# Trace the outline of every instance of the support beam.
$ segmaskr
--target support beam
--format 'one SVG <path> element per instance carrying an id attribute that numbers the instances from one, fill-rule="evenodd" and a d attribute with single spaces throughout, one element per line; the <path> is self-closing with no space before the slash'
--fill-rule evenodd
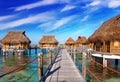
<path id="1" fill-rule="evenodd" d="M 105 58 L 103 58 L 103 68 L 107 67 L 107 59 Z"/>
<path id="2" fill-rule="evenodd" d="M 38 56 L 38 70 L 39 80 L 43 74 L 43 59 L 42 61 L 43 57 L 42 59 L 42 53 L 39 53 Z"/>
<path id="3" fill-rule="evenodd" d="M 86 76 L 86 58 L 87 54 L 84 52 L 83 51 L 82 58 L 82 74 L 85 80 Z"/>
<path id="4" fill-rule="evenodd" d="M 74 64 L 76 61 L 76 48 L 74 48 L 74 52 L 73 56 Z"/>

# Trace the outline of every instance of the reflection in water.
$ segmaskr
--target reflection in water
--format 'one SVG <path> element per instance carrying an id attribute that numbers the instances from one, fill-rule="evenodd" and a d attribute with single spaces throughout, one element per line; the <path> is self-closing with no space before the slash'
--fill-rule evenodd
<path id="1" fill-rule="evenodd" d="M 86 76 L 86 81 L 89 82 L 96 82 L 100 81 L 101 82 L 101 81 L 106 82 L 120 82 L 120 72 L 117 70 L 120 70 L 120 62 L 118 59 L 118 65 L 116 70 L 115 60 L 108 60 L 108 67 L 107 68 L 103 68 L 102 64 L 102 60 L 98 58 L 96 58 L 94 59 L 98 62 L 91 61 L 89 60 L 90 58 L 89 59 L 86 55 L 86 57 L 82 54 L 77 54 L 76 57 L 76 64 L 79 69 L 82 73 L 85 78 Z M 87 71 L 84 70 L 87 69 Z M 88 67 L 85 67 L 86 66 Z"/>
<path id="2" fill-rule="evenodd" d="M 38 82 L 39 78 L 38 80 L 38 72 L 37 74 L 38 69 L 38 65 L 37 62 L 38 64 L 37 58 L 36 60 L 37 55 L 38 54 L 34 53 L 34 49 L 32 50 L 31 51 L 31 55 L 29 54 L 25 54 L 25 53 L 20 56 L 19 56 L 15 54 L 16 55 L 10 54 L 6 56 L 2 56 L 4 55 L 0 54 L 0 78 L 1 76 L 0 81 L 1 82 L 26 82 L 24 81 L 29 82 Z M 39 49 L 38 52 L 40 51 Z M 27 81 L 28 80 L 30 81 Z"/>

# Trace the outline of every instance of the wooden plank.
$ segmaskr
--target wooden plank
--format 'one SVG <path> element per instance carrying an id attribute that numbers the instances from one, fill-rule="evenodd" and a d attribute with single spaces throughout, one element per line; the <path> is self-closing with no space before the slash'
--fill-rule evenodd
<path id="1" fill-rule="evenodd" d="M 53 65 L 52 70 L 51 68 L 50 73 L 45 82 L 85 82 L 85 81 L 82 76 L 81 74 L 75 65 L 71 58 L 66 49 L 61 49 L 56 59 L 54 64 Z"/>

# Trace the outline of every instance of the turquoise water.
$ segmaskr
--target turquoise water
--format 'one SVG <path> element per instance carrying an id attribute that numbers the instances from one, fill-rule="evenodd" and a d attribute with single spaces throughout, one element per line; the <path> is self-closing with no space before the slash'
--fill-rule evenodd
<path id="1" fill-rule="evenodd" d="M 10 55 L 6 56 L 2 56 L 2 54 L 0 54 L 0 75 L 3 77 L 0 78 L 0 82 L 26 82 L 24 81 L 29 82 L 37 82 L 39 81 L 38 74 L 38 62 L 36 58 L 38 53 L 42 51 L 39 49 L 38 49 L 36 54 L 34 49 L 32 49 L 31 52 L 31 54 L 29 54 L 29 50 L 27 54 L 23 54 L 22 56 Z M 9 73 L 10 72 L 13 71 L 12 73 L 8 74 L 5 73 Z M 7 75 L 2 76 L 4 74 L 5 74 Z M 16 70 L 17 69 L 19 70 Z M 14 71 L 15 70 L 17 71 Z"/>
<path id="2" fill-rule="evenodd" d="M 91 64 L 90 60 L 87 58 L 86 61 L 86 81 L 89 82 L 98 82 L 98 81 L 102 82 L 100 81 L 105 82 L 120 82 L 120 74 L 106 68 L 104 68 L 100 65 L 96 63 L 95 64 Z M 114 70 L 119 72 L 120 68 L 120 60 L 118 60 L 118 66 L 115 65 L 114 60 L 108 60 L 109 62 L 108 63 L 108 67 L 113 68 L 111 69 L 115 69 Z M 82 54 L 78 54 L 80 55 L 77 55 L 76 61 L 76 65 L 81 72 L 82 72 L 82 66 L 83 68 L 82 63 Z M 101 59 L 97 58 L 96 57 L 96 61 L 100 63 L 101 63 Z M 93 73 L 88 72 L 90 71 Z"/>
<path id="3" fill-rule="evenodd" d="M 39 80 L 39 76 L 41 77 L 38 73 L 38 61 L 37 56 L 38 56 L 37 54 L 41 52 L 43 53 L 43 69 L 40 70 L 44 73 L 42 74 L 44 74 L 46 70 L 47 69 L 49 64 L 51 63 L 51 58 L 50 60 L 51 54 L 54 60 L 55 52 L 53 52 L 49 53 L 47 49 L 45 50 L 37 49 L 37 51 L 36 51 L 33 49 L 30 50 L 28 50 L 27 53 L 20 56 L 16 55 L 11 55 L 13 54 L 6 56 L 2 56 L 4 55 L 0 54 L 0 82 L 38 82 Z M 12 73 L 9 73 L 10 72 Z"/>

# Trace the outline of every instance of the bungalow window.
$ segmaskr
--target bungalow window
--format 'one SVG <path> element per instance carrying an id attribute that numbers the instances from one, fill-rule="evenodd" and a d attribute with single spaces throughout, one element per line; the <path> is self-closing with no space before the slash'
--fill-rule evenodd
<path id="1" fill-rule="evenodd" d="M 115 41 L 114 43 L 114 47 L 118 48 L 119 46 L 119 41 Z"/>

